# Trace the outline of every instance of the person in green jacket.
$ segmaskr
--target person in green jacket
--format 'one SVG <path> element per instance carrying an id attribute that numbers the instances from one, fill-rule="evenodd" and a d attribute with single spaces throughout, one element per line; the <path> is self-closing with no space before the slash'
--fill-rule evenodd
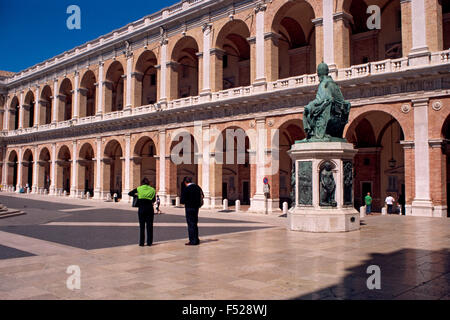
<path id="1" fill-rule="evenodd" d="M 139 245 L 144 247 L 145 241 L 145 230 L 147 230 L 147 245 L 150 246 L 153 244 L 153 232 L 154 210 L 153 206 L 155 199 L 156 192 L 154 188 L 150 186 L 149 180 L 146 178 L 144 178 L 140 187 L 129 192 L 129 196 L 133 197 L 137 195 L 138 199 L 138 211 L 140 230 L 140 238 Z"/>
<path id="2" fill-rule="evenodd" d="M 366 214 L 371 214 L 372 196 L 371 198 L 370 192 L 366 194 L 365 200 L 366 210 Z"/>

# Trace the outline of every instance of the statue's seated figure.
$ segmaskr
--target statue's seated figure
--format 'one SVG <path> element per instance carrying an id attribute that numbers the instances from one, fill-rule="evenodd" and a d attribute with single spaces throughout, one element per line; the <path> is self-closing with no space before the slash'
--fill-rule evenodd
<path id="1" fill-rule="evenodd" d="M 350 102 L 345 101 L 341 91 L 339 87 L 329 75 L 329 70 L 328 65 L 322 62 L 318 67 L 317 71 L 320 82 L 317 94 L 316 99 L 310 102 L 304 109 L 303 119 L 304 128 L 307 138 L 301 142 L 326 141 L 346 141 L 342 137 L 344 128 L 347 123 L 351 106 Z"/>

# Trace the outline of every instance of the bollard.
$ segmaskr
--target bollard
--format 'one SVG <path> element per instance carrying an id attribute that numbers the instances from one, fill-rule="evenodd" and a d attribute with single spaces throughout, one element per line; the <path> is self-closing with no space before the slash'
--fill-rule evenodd
<path id="1" fill-rule="evenodd" d="M 118 197 L 117 193 L 114 193 L 113 197 L 114 201 L 114 202 L 118 202 Z"/>
<path id="2" fill-rule="evenodd" d="M 285 202 L 283 204 L 283 214 L 287 214 L 288 212 L 288 204 L 289 203 Z"/>
<path id="3" fill-rule="evenodd" d="M 111 195 L 112 194 L 108 193 L 106 195 L 106 200 L 107 202 L 111 202 L 112 200 Z"/>
<path id="4" fill-rule="evenodd" d="M 175 205 L 176 207 L 180 207 L 181 206 L 181 202 L 180 197 L 176 197 L 176 201 Z"/>
<path id="5" fill-rule="evenodd" d="M 90 199 L 91 196 L 89 191 L 87 192 L 86 193 L 86 199 Z"/>
<path id="6" fill-rule="evenodd" d="M 67 192 L 68 191 L 64 190 L 63 195 L 65 198 L 67 196 Z"/>
<path id="7" fill-rule="evenodd" d="M 361 206 L 360 209 L 360 218 L 364 218 L 366 215 L 366 206 Z"/>
<path id="8" fill-rule="evenodd" d="M 241 205 L 240 200 L 236 200 L 235 205 L 235 211 L 236 213 L 240 212 L 240 207 Z"/>
<path id="9" fill-rule="evenodd" d="M 80 196 L 81 199 L 85 199 L 85 194 L 86 193 L 82 192 L 81 191 Z"/>
<path id="10" fill-rule="evenodd" d="M 45 189 L 44 194 L 46 195 L 50 194 L 49 193 L 48 189 Z"/>
<path id="11" fill-rule="evenodd" d="M 31 189 L 29 188 L 27 188 L 27 194 L 30 194 L 31 193 Z"/>
<path id="12" fill-rule="evenodd" d="M 228 201 L 229 200 L 225 199 L 223 201 L 223 210 L 226 211 L 228 210 Z"/>
<path id="13" fill-rule="evenodd" d="M 382 215 L 387 215 L 387 209 L 388 208 L 384 207 L 382 209 Z"/>

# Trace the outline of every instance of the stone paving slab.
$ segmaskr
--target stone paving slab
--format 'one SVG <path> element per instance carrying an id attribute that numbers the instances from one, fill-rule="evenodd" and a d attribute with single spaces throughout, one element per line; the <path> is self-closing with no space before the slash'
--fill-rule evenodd
<path id="1" fill-rule="evenodd" d="M 0 261 L 0 299 L 160 299 L 164 300 L 183 299 L 261 299 L 265 300 L 282 299 L 331 299 L 335 300 L 354 299 L 449 299 L 450 285 L 450 219 L 389 216 L 366 217 L 360 231 L 350 233 L 320 234 L 292 232 L 283 227 L 276 227 L 202 237 L 203 243 L 197 247 L 185 247 L 183 239 L 159 243 L 152 247 L 139 247 L 135 244 L 94 250 L 19 258 Z M 78 265 L 81 270 L 81 290 L 69 291 L 66 286 L 67 275 L 66 270 L 69 265 Z M 381 272 L 381 290 L 371 290 L 367 289 L 367 268 L 372 265 L 379 265 Z M 265 224 L 276 218 L 240 215 L 239 219 L 245 221 L 259 221 Z M 209 217 L 218 217 L 217 213 L 204 213 Z M 228 221 L 227 213 L 218 216 Z M 273 225 L 283 223 L 281 219 Z"/>

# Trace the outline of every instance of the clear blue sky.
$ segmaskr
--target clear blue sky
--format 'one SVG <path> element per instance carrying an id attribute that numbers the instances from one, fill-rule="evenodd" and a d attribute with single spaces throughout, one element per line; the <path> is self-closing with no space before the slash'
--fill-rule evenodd
<path id="1" fill-rule="evenodd" d="M 106 34 L 131 22 L 158 11 L 163 8 L 179 2 L 178 0 L 40 0 L 0 0 L 0 70 L 18 72 L 45 60 L 100 36 Z M 81 30 L 69 30 L 65 24 L 70 15 L 66 13 L 68 5 L 78 5 L 81 10 Z"/>

